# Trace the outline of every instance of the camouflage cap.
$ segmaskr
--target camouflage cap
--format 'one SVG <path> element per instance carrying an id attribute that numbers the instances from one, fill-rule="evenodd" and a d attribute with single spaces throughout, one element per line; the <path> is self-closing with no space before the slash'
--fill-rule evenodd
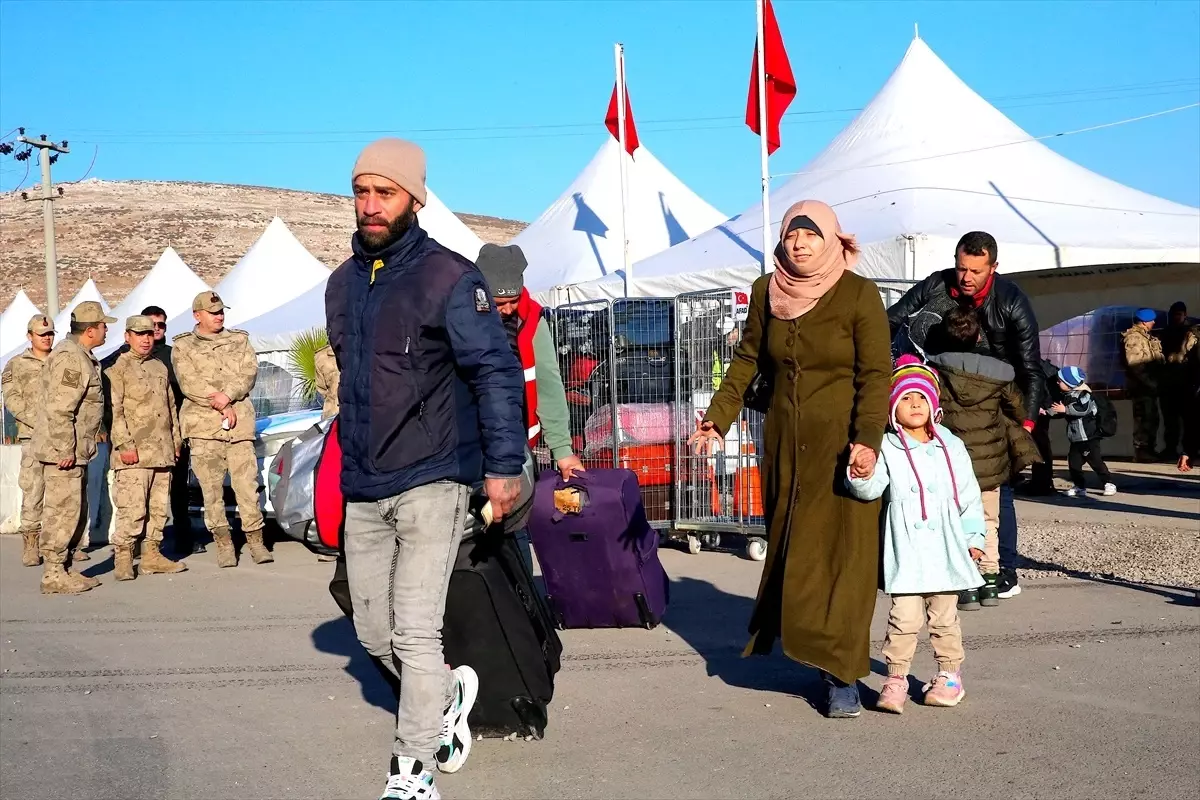
<path id="1" fill-rule="evenodd" d="M 142 315 L 133 315 L 127 318 L 125 331 L 137 333 L 152 333 L 154 329 L 154 323 L 148 316 Z"/>
<path id="2" fill-rule="evenodd" d="M 49 317 L 41 314 L 36 314 L 28 321 L 27 331 L 36 335 L 40 335 L 48 333 L 55 333 L 53 320 Z"/>
<path id="3" fill-rule="evenodd" d="M 215 313 L 224 310 L 228 308 L 217 293 L 211 290 L 207 290 L 196 295 L 193 301 L 192 307 L 193 311 L 206 311 L 210 313 Z"/>
<path id="4" fill-rule="evenodd" d="M 71 319 L 72 323 L 83 323 L 87 324 L 108 323 L 115 323 L 118 319 L 106 315 L 103 308 L 99 302 L 95 301 L 84 301 L 77 305 L 71 312 Z"/>

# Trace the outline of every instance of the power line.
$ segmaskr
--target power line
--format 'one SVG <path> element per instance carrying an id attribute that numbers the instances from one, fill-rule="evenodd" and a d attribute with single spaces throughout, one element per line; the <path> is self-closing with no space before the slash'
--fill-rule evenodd
<path id="1" fill-rule="evenodd" d="M 1055 138 L 1060 138 L 1110 128 L 1167 115 L 1194 108 L 1200 107 L 1199 102 L 1121 120 L 1094 125 L 1083 128 L 1022 139 L 1010 142 L 1004 142 L 963 150 L 917 157 L 888 162 L 858 165 L 836 169 L 805 170 L 778 174 L 771 177 L 786 177 L 801 175 L 840 173 L 870 168 L 901 165 L 979 152 Z"/>
<path id="2" fill-rule="evenodd" d="M 598 123 L 593 121 L 574 123 L 535 123 L 531 124 L 395 129 L 200 131 L 165 131 L 141 133 L 116 129 L 77 129 L 75 133 L 93 135 L 89 143 L 130 144 L 137 143 L 160 144 L 190 144 L 176 139 L 197 138 L 215 140 L 231 137 L 240 140 L 252 137 L 373 136 L 398 133 L 429 136 L 440 134 L 488 134 L 474 137 L 435 137 L 445 141 L 473 139 L 503 139 L 520 138 L 503 132 L 562 131 L 560 134 L 543 134 L 535 138 L 559 135 L 593 134 Z M 1139 93 L 1131 97 L 1152 97 L 1200 90 L 1200 79 L 1180 78 L 1143 83 L 1001 96 L 995 98 L 998 108 L 1020 108 L 1086 102 L 1102 102 L 1130 98 L 1129 92 L 1148 89 L 1157 91 Z M 698 123 L 735 122 L 728 127 L 741 127 L 742 116 L 687 117 L 642 120 L 637 124 L 653 131 L 653 126 Z M 863 107 L 792 111 L 785 115 L 786 124 L 805 124 L 838 120 L 801 120 L 797 118 L 834 114 L 858 113 Z M 337 139 L 276 139 L 262 144 L 325 144 L 361 141 Z M 1032 100 L 1036 102 L 999 103 L 1004 100 Z M 672 131 L 709 129 L 708 128 L 668 128 Z M 105 139 L 107 135 L 121 136 L 121 139 Z M 252 140 L 229 143 L 256 144 Z M 569 129 L 586 129 L 575 133 Z M 1093 97 L 1077 95 L 1109 95 Z M 1074 98 L 1056 100 L 1048 98 Z"/>

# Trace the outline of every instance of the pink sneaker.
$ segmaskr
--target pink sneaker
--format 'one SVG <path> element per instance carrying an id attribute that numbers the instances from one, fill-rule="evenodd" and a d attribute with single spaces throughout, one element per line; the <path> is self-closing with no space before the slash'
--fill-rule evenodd
<path id="1" fill-rule="evenodd" d="M 944 707 L 955 707 L 965 696 L 965 690 L 962 684 L 960 672 L 939 671 L 930 683 L 922 687 L 925 692 L 924 704 L 929 706 Z"/>
<path id="2" fill-rule="evenodd" d="M 877 710 L 885 711 L 896 714 L 902 714 L 905 703 L 908 698 L 908 681 L 907 676 L 889 676 L 885 682 L 876 705 Z"/>

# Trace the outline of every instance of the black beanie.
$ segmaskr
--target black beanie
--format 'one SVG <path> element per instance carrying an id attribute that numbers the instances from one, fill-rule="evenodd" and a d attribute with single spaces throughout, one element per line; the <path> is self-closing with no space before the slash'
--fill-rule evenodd
<path id="1" fill-rule="evenodd" d="M 518 245 L 506 245 L 484 244 L 480 250 L 476 263 L 477 268 L 481 271 L 490 289 L 492 296 L 505 298 L 519 296 L 523 287 L 523 274 L 528 262 Z"/>

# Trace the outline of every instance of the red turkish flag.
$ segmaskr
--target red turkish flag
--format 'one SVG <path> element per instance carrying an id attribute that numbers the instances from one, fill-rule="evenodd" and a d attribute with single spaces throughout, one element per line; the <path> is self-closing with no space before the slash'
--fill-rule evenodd
<path id="1" fill-rule="evenodd" d="M 767 146 L 769 155 L 779 148 L 781 142 L 780 121 L 797 93 L 797 88 L 781 35 L 770 1 L 764 0 L 764 60 L 767 88 L 766 94 Z M 751 130 L 761 135 L 759 100 L 758 59 L 759 42 L 756 38 L 746 116 L 746 121 Z"/>
<path id="2" fill-rule="evenodd" d="M 633 117 L 629 93 L 626 85 L 625 96 L 625 135 L 626 151 L 632 156 L 634 152 L 639 146 L 638 136 Z M 620 141 L 618 107 L 618 98 L 617 87 L 615 84 L 605 119 L 606 126 L 616 140 Z"/>

